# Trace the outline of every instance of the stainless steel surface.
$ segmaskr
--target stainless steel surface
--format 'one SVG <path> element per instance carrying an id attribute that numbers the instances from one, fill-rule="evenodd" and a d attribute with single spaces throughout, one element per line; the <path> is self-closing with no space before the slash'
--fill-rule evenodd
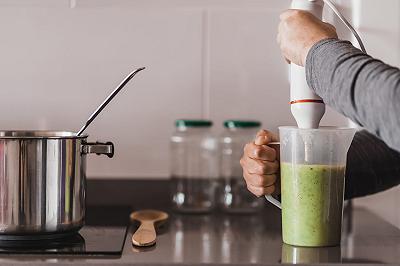
<path id="1" fill-rule="evenodd" d="M 280 265 L 283 261 L 288 264 L 301 263 L 282 256 L 287 254 L 286 246 L 282 243 L 280 211 L 272 205 L 266 205 L 266 209 L 259 215 L 222 215 L 218 214 L 208 215 L 171 215 L 170 225 L 164 234 L 159 235 L 157 245 L 154 250 L 135 250 L 126 242 L 125 251 L 121 261 L 127 265 L 200 265 L 204 264 L 213 265 Z M 364 209 L 354 209 L 353 232 L 343 232 L 341 247 L 332 248 L 308 248 L 308 254 L 299 254 L 303 265 L 312 265 L 316 264 L 329 265 L 340 263 L 366 265 L 387 263 L 398 265 L 399 260 L 400 236 L 400 230 L 391 225 Z M 346 220 L 350 217 L 346 215 Z"/>
<path id="2" fill-rule="evenodd" d="M 63 131 L 45 131 L 43 130 L 35 131 L 15 130 L 13 131 L 0 131 L 0 138 L 3 139 L 40 139 L 47 138 L 51 139 L 68 138 L 87 138 L 87 135 L 83 135 L 79 136 L 75 132 Z"/>
<path id="3" fill-rule="evenodd" d="M 84 224 L 85 210 L 86 164 L 86 154 L 94 152 L 100 154 L 113 155 L 113 143 L 103 144 L 86 143 L 87 135 L 79 137 L 74 132 L 17 131 L 0 132 L 0 239 L 32 235 L 61 234 L 77 230 Z"/>
<path id="4" fill-rule="evenodd" d="M 222 215 L 218 213 L 207 215 L 177 215 L 171 212 L 171 219 L 164 227 L 160 228 L 157 245 L 151 248 L 139 249 L 132 247 L 131 242 L 132 233 L 136 229 L 132 227 L 126 239 L 123 253 L 121 258 L 112 260 L 108 259 L 53 256 L 6 256 L 0 257 L 0 264 L 13 266 L 18 265 L 70 265 L 80 266 L 89 265 L 189 265 L 219 265 L 223 266 L 232 265 L 281 265 L 283 249 L 281 234 L 281 211 L 267 203 L 264 210 L 258 215 Z M 346 209 L 345 221 L 351 216 L 351 231 L 343 230 L 342 246 L 340 247 L 341 263 L 345 265 L 376 265 L 384 263 L 398 266 L 400 259 L 400 230 L 364 209 L 354 208 L 353 213 L 349 214 Z M 133 209 L 144 208 L 155 208 L 168 211 L 169 192 L 166 188 L 170 185 L 170 181 L 164 180 L 102 180 L 90 179 L 88 183 L 88 205 L 116 207 L 120 205 L 130 205 Z M 336 265 L 337 256 L 332 261 L 326 262 L 321 265 Z M 330 249 L 318 249 L 318 253 L 330 253 Z M 103 210 L 111 219 L 114 215 L 105 209 Z M 129 218 L 129 210 L 126 210 L 126 218 Z M 304 265 L 310 265 L 315 263 L 308 262 Z"/>
<path id="5" fill-rule="evenodd" d="M 119 92 L 137 73 L 145 69 L 146 68 L 142 67 L 130 73 L 106 99 L 103 102 L 92 114 L 87 121 L 78 132 L 77 135 L 80 136 L 84 131 L 93 121 L 98 115 Z"/>

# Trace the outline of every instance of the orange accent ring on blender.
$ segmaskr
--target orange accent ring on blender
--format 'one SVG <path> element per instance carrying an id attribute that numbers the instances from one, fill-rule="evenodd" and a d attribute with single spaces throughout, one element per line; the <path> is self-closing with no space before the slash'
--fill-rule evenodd
<path id="1" fill-rule="evenodd" d="M 290 104 L 303 103 L 324 103 L 323 100 L 309 99 L 302 99 L 304 100 L 299 100 L 291 101 Z"/>

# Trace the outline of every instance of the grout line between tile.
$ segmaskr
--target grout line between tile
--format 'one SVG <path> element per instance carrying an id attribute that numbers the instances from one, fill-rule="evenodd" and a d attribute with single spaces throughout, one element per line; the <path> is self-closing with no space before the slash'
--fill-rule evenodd
<path id="1" fill-rule="evenodd" d="M 396 36 L 397 47 L 399 47 L 400 45 L 400 16 L 397 16 L 397 38 Z M 397 228 L 400 228 L 400 211 L 396 211 L 397 215 L 396 220 L 396 224 L 395 224 Z M 398 194 L 396 194 L 395 201 L 395 206 L 398 206 L 400 195 Z M 399 64 L 400 66 L 400 52 L 397 52 L 397 64 Z M 397 0 L 396 2 L 397 8 L 397 12 L 400 12 L 400 4 Z"/>
<path id="2" fill-rule="evenodd" d="M 70 6 L 71 10 L 72 8 L 76 8 L 77 4 L 77 0 L 70 0 Z"/>
<path id="3" fill-rule="evenodd" d="M 209 9 L 205 8 L 202 13 L 202 45 L 201 50 L 202 48 L 201 55 L 201 75 L 202 105 L 202 119 L 210 119 L 210 39 L 209 16 Z"/>
<path id="4" fill-rule="evenodd" d="M 400 16 L 397 16 L 397 34 L 398 32 L 396 40 L 397 42 L 397 47 L 399 47 L 400 45 Z M 400 4 L 397 0 L 396 2 L 397 6 L 397 11 L 400 12 Z M 400 54 L 398 51 L 397 56 L 398 60 L 397 62 L 400 66 Z M 400 215 L 400 212 L 399 213 Z"/>

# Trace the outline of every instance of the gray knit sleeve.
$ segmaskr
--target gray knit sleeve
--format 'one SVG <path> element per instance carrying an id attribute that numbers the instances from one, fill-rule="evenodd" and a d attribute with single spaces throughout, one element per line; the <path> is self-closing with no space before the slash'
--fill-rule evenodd
<path id="1" fill-rule="evenodd" d="M 348 199 L 367 195 L 383 191 L 399 184 L 400 184 L 400 153 L 390 148 L 380 139 L 364 130 L 358 132 L 355 136 L 349 150 L 347 158 L 345 198 Z"/>
<path id="2" fill-rule="evenodd" d="M 400 152 L 400 70 L 375 59 L 352 46 L 350 42 L 333 39 L 328 39 L 319 42 L 312 47 L 307 57 L 306 64 L 306 71 L 307 81 L 309 85 L 325 102 L 325 103 L 360 125 L 373 134 L 381 139 L 390 147 Z"/>

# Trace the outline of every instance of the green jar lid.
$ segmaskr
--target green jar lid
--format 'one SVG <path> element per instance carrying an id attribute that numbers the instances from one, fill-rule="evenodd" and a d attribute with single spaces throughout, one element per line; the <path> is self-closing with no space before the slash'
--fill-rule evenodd
<path id="1" fill-rule="evenodd" d="M 252 128 L 259 127 L 261 126 L 261 122 L 257 121 L 247 120 L 228 120 L 224 121 L 224 127 L 229 128 Z"/>
<path id="2" fill-rule="evenodd" d="M 194 120 L 178 119 L 180 120 L 176 120 L 175 125 L 177 127 L 210 127 L 213 125 L 212 121 L 208 120 Z"/>

